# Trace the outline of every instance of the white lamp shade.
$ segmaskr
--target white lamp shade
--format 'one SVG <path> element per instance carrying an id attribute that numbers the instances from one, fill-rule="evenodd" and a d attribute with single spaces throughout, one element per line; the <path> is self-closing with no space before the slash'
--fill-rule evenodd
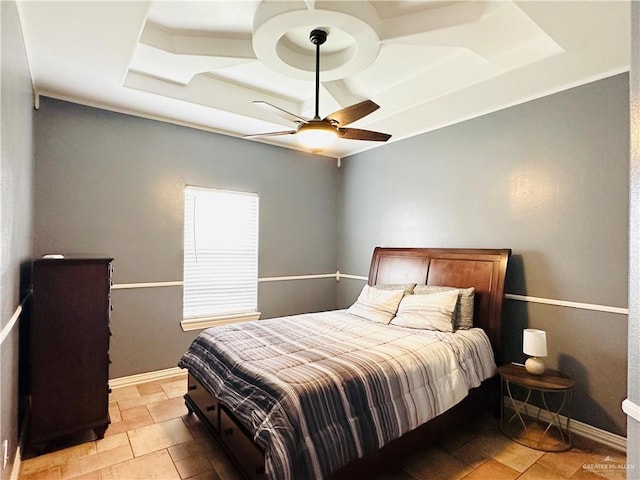
<path id="1" fill-rule="evenodd" d="M 535 329 L 525 329 L 523 333 L 523 353 L 536 357 L 547 357 L 547 350 L 546 331 Z"/>

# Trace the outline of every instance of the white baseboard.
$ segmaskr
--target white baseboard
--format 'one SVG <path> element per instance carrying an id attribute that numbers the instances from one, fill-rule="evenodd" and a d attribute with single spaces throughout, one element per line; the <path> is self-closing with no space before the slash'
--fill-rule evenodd
<path id="1" fill-rule="evenodd" d="M 136 385 L 153 381 L 168 379 L 174 377 L 187 375 L 187 371 L 178 367 L 173 367 L 166 369 L 149 372 L 111 379 L 109 380 L 109 384 L 112 389 Z"/>
<path id="2" fill-rule="evenodd" d="M 573 419 L 570 419 L 571 434 L 574 435 L 582 436 L 615 450 L 626 453 L 627 443 L 626 437 L 621 436 Z M 535 418 L 539 415 L 539 419 L 545 422 L 550 422 L 552 418 L 548 411 L 531 405 L 526 405 L 529 412 L 529 417 Z M 505 407 L 512 408 L 508 397 L 503 398 Z M 567 417 L 560 415 L 559 417 L 562 423 L 566 424 Z M 517 404 L 521 405 L 523 403 L 516 400 Z"/>
<path id="3" fill-rule="evenodd" d="M 621 436 L 575 420 L 571 420 L 571 425 L 572 433 L 592 440 L 621 452 L 626 453 L 627 447 L 627 441 L 626 437 Z"/>

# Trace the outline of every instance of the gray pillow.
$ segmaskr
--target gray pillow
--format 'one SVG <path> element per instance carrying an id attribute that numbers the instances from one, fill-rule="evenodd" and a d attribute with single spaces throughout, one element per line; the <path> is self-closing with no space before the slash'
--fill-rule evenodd
<path id="1" fill-rule="evenodd" d="M 415 283 L 408 283 L 404 284 L 383 284 L 375 285 L 375 288 L 383 290 L 404 290 L 404 295 L 412 294 L 416 285 Z"/>

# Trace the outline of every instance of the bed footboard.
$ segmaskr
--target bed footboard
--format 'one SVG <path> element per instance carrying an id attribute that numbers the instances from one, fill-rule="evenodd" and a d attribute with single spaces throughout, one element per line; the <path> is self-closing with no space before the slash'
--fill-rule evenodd
<path id="1" fill-rule="evenodd" d="M 234 418 L 232 413 L 219 403 L 217 399 L 204 388 L 199 381 L 189 373 L 188 378 L 188 390 L 184 397 L 186 406 L 190 413 L 195 413 L 212 435 L 226 452 L 244 478 L 252 480 L 266 480 L 264 451 L 255 444 L 247 431 Z"/>
<path id="2" fill-rule="evenodd" d="M 499 412 L 499 387 L 496 376 L 483 382 L 481 386 L 470 391 L 468 396 L 460 403 L 441 415 L 390 443 L 379 451 L 357 460 L 330 475 L 331 480 L 348 480 L 373 476 L 406 456 L 417 448 L 433 442 L 455 429 L 488 411 Z M 235 419 L 233 415 L 189 373 L 188 378 L 188 391 L 183 398 L 190 413 L 195 413 L 227 454 L 244 478 L 252 480 L 266 480 L 265 467 L 265 459 L 263 450 L 253 442 L 250 434 Z"/>

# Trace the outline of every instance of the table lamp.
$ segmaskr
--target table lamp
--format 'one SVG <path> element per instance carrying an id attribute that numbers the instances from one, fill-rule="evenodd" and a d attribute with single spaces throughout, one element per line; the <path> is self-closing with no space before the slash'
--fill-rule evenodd
<path id="1" fill-rule="evenodd" d="M 523 334 L 523 353 L 530 356 L 525 363 L 525 368 L 530 374 L 537 375 L 541 375 L 545 370 L 545 366 L 543 361 L 540 357 L 547 357 L 547 352 L 546 331 L 535 329 L 524 329 Z"/>

